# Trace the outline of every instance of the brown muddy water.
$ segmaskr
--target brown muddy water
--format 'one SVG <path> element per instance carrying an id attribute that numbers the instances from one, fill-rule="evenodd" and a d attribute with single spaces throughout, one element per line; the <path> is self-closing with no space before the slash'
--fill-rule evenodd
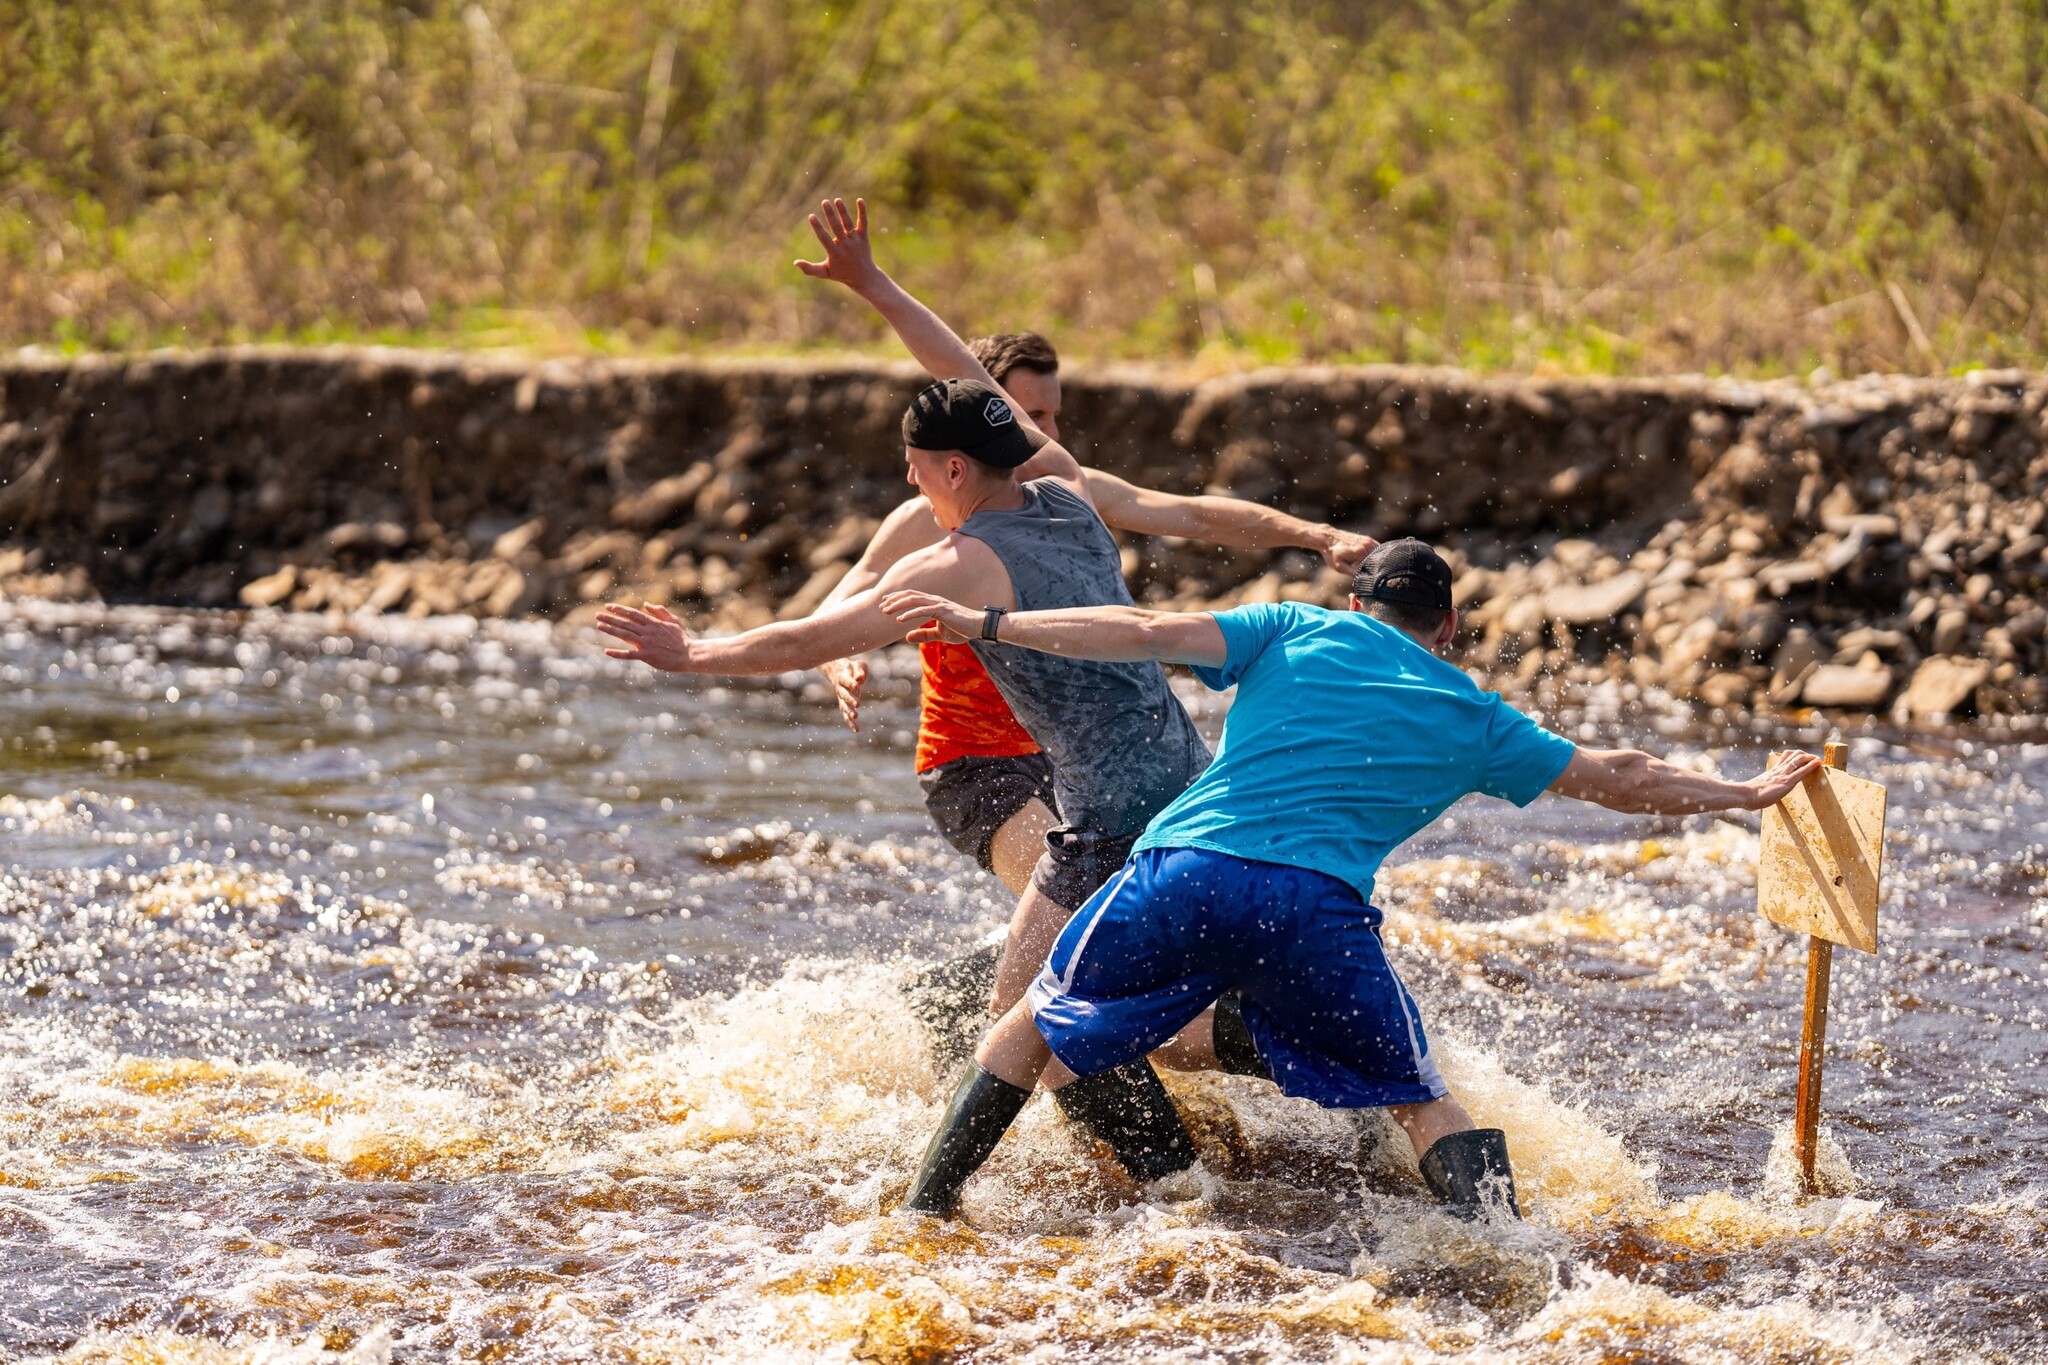
<path id="1" fill-rule="evenodd" d="M 1001 923 L 999 890 L 929 832 L 910 773 L 911 689 L 897 676 L 856 739 L 801 679 L 741 688 L 662 680 L 609 665 L 582 634 L 458 621 L 330 622 L 17 606 L 0 619 L 0 820 L 6 856 L 0 958 L 0 1351 L 77 1360 L 1847 1361 L 2048 1359 L 2048 1060 L 2043 1046 L 2048 908 L 2048 747 L 1870 730 L 1854 735 L 1852 766 L 1892 788 L 1882 954 L 1839 953 L 1827 1094 L 1837 1195 L 1805 1206 L 1786 1198 L 1773 1136 L 1790 1112 L 1804 947 L 1752 914 L 1754 834 L 1728 822 L 1637 822 L 1549 798 L 1525 811 L 1475 799 L 1401 853 L 1381 882 L 1396 959 L 1421 1000 L 1447 1075 L 1479 1119 L 1508 1129 L 1532 1221 L 1523 1227 L 1451 1223 L 1422 1200 L 1412 1161 L 1383 1125 L 1321 1112 L 1247 1080 L 1177 1078 L 1207 1170 L 1143 1195 L 1035 1101 L 951 1224 L 893 1216 L 942 1096 L 901 989 L 909 972 Z M 1558 721 L 1748 773 L 1775 744 L 1818 744 L 1822 729 L 1716 735 L 1602 692 Z"/>

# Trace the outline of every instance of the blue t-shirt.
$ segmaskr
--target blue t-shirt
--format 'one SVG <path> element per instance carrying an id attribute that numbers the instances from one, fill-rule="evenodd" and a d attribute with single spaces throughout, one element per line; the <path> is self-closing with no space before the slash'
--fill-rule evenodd
<path id="1" fill-rule="evenodd" d="M 1214 760 L 1199 779 L 1151 821 L 1135 848 L 1192 847 L 1319 871 L 1350 883 L 1369 901 L 1377 869 L 1391 851 L 1468 793 L 1480 792 L 1526 806 L 1560 775 L 1575 752 L 1573 742 L 1547 731 L 1395 628 L 1361 613 L 1283 603 L 1246 606 L 1214 614 L 1228 647 L 1224 666 L 1193 671 L 1215 691 L 1238 686 Z"/>

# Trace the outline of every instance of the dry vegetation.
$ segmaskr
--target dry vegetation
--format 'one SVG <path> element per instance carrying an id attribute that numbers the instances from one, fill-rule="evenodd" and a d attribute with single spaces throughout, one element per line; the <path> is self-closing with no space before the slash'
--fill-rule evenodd
<path id="1" fill-rule="evenodd" d="M 870 346 L 880 339 L 868 317 L 790 271 L 804 208 L 822 192 L 866 193 L 891 231 L 881 250 L 904 278 L 968 327 L 1039 326 L 1079 353 L 1383 359 L 1575 370 L 1938 371 L 1973 363 L 2040 365 L 2048 336 L 2048 13 L 2018 0 L 1326 0 L 1050 0 L 996 7 L 928 0 L 224 0 L 0 0 L 0 342 L 103 349 L 254 339 L 380 338 L 573 349 Z"/>

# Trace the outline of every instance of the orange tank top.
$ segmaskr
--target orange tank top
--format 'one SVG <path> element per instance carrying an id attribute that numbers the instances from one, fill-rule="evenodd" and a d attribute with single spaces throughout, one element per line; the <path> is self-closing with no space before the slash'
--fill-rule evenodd
<path id="1" fill-rule="evenodd" d="M 920 647 L 922 665 L 920 723 L 916 754 L 916 772 L 923 773 L 963 757 L 1008 757 L 1036 753 L 1040 749 L 1017 720 L 970 646 L 963 644 L 924 643 Z"/>

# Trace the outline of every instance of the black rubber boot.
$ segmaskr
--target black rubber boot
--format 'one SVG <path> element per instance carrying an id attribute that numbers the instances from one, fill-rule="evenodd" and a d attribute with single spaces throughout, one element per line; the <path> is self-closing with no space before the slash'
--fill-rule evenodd
<path id="1" fill-rule="evenodd" d="M 926 970 L 913 979 L 906 991 L 909 1008 L 927 1030 L 935 1071 L 941 1077 L 950 1075 L 971 1058 L 981 1037 L 992 1022 L 988 1010 L 1003 945 L 989 943 Z"/>
<path id="2" fill-rule="evenodd" d="M 1270 1081 L 1274 1079 L 1270 1070 L 1259 1056 L 1243 1016 L 1240 996 L 1233 991 L 1219 997 L 1215 1003 L 1212 1024 L 1213 1047 L 1221 1069 L 1226 1073 L 1254 1077 Z"/>
<path id="3" fill-rule="evenodd" d="M 1032 1093 L 1015 1086 L 974 1065 L 957 1089 L 932 1140 L 903 1209 L 949 1217 L 957 1207 L 959 1193 L 966 1180 L 984 1163 Z"/>
<path id="4" fill-rule="evenodd" d="M 1181 1118 L 1148 1060 L 1141 1058 L 1117 1068 L 1076 1079 L 1052 1093 L 1064 1113 L 1110 1146 L 1121 1166 L 1141 1184 L 1187 1169 L 1198 1159 L 1196 1150 Z"/>
<path id="5" fill-rule="evenodd" d="M 1467 1219 L 1476 1217 L 1489 1201 L 1504 1196 L 1506 1209 L 1517 1218 L 1521 1218 L 1504 1131 L 1494 1127 L 1449 1134 L 1433 1144 L 1420 1162 L 1421 1172 L 1431 1192 L 1456 1215 Z"/>

